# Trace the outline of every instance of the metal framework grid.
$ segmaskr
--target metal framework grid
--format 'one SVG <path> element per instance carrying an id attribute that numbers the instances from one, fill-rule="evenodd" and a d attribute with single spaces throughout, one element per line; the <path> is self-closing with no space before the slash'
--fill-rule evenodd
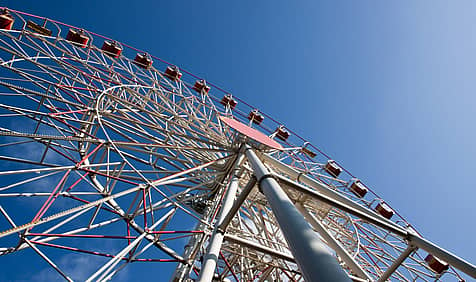
<path id="1" fill-rule="evenodd" d="M 84 46 L 66 39 L 68 32 L 80 29 L 49 19 L 10 10 L 15 21 L 11 29 L 0 29 L 0 255 L 22 252 L 34 252 L 67 280 L 80 279 L 71 276 L 62 264 L 64 256 L 85 256 L 98 266 L 90 271 L 88 281 L 109 280 L 122 269 L 134 263 L 148 265 L 151 272 L 161 263 L 167 264 L 174 281 L 182 281 L 190 279 L 252 281 L 303 281 L 305 276 L 295 254 L 291 251 L 268 198 L 259 188 L 265 179 L 257 176 L 250 154 L 266 166 L 267 178 L 276 181 L 323 242 L 347 275 L 356 281 L 375 280 L 416 281 L 463 280 L 453 266 L 475 278 L 475 267 L 425 240 L 396 212 L 390 220 L 374 211 L 376 206 L 385 202 L 372 191 L 361 197 L 350 190 L 355 177 L 345 170 L 335 178 L 326 168 L 329 157 L 290 130 L 291 138 L 277 138 L 279 123 L 264 113 L 265 121 L 258 125 L 247 119 L 251 106 L 235 97 L 239 104 L 221 103 L 226 91 L 212 85 L 212 91 L 196 88 L 194 75 L 183 70 L 184 76 L 175 80 L 162 71 L 171 64 L 158 58 L 149 68 L 133 58 L 141 51 L 121 43 L 122 52 L 117 58 L 99 47 L 107 38 L 88 31 L 83 33 L 88 39 Z M 285 149 L 277 150 L 267 148 L 234 131 L 219 120 L 221 116 L 231 117 L 253 126 L 281 143 Z M 452 267 L 439 273 L 424 260 L 430 254 L 448 261 Z M 211 275 L 200 274 L 211 261 Z M 211 241 L 218 249 L 213 250 Z"/>

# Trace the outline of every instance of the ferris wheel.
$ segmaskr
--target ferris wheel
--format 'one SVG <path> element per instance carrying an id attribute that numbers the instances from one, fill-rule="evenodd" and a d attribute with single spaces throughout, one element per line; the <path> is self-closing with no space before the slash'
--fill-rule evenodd
<path id="1" fill-rule="evenodd" d="M 112 280 L 128 267 L 152 276 L 174 281 L 315 281 L 463 281 L 460 271 L 476 279 L 476 267 L 426 240 L 392 208 L 362 182 L 317 148 L 274 119 L 229 93 L 196 76 L 147 53 L 103 36 L 50 19 L 3 8 L 0 17 L 0 252 L 4 260 L 17 255 L 32 262 L 16 266 L 15 271 L 28 272 L 33 262 L 48 265 L 59 279 L 97 281 Z M 72 262 L 88 262 L 79 275 L 70 267 Z"/>

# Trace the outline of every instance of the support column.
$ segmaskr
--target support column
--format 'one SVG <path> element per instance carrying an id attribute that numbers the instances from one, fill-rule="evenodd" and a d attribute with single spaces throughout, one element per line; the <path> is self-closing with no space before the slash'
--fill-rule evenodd
<path id="1" fill-rule="evenodd" d="M 372 281 L 372 279 L 360 266 L 354 259 L 343 247 L 330 233 L 318 219 L 305 208 L 302 204 L 299 203 L 295 205 L 311 225 L 321 236 L 337 254 L 351 270 L 354 273 L 359 277 L 363 279 L 368 281 Z"/>
<path id="2" fill-rule="evenodd" d="M 240 194 L 239 198 L 234 202 L 233 206 L 218 227 L 221 232 L 223 233 L 225 232 L 228 225 L 236 214 L 238 213 L 238 211 L 256 184 L 257 181 L 255 177 L 252 177 L 247 184 Z"/>
<path id="3" fill-rule="evenodd" d="M 272 210 L 285 237 L 303 276 L 306 281 L 333 281 L 337 282 L 344 281 L 351 281 L 345 272 L 338 263 L 336 259 L 328 250 L 308 223 L 294 205 L 291 200 L 282 189 L 264 165 L 251 148 L 247 148 L 246 155 L 251 164 L 255 174 L 258 180 L 258 184 L 261 190 L 266 197 Z"/>
<path id="4" fill-rule="evenodd" d="M 215 225 L 215 228 L 210 238 L 207 254 L 204 256 L 201 270 L 198 279 L 199 282 L 207 282 L 212 281 L 219 256 L 219 253 L 223 242 L 224 236 L 224 232 L 218 228 L 232 208 L 234 200 L 236 195 L 239 182 L 238 173 L 240 169 L 239 165 L 245 156 L 241 152 L 234 165 L 232 173 L 232 178 L 230 182 L 227 190 L 224 197 L 219 217 Z"/>

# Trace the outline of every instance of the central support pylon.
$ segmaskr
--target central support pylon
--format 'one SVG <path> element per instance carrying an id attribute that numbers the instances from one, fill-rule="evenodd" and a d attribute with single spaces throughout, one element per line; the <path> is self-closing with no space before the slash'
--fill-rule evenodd
<path id="1" fill-rule="evenodd" d="M 266 197 L 275 217 L 305 280 L 308 281 L 332 281 L 336 282 L 345 281 L 351 281 L 337 261 L 322 242 L 316 233 L 295 206 L 291 200 L 282 189 L 270 172 L 264 165 L 251 148 L 247 148 L 246 155 L 253 169 L 255 175 L 258 180 L 258 184 L 261 191 Z"/>
<path id="2" fill-rule="evenodd" d="M 251 147 L 245 146 L 245 154 L 251 166 L 261 192 L 265 195 L 276 219 L 305 280 L 308 281 L 334 281 L 336 282 L 351 281 L 336 259 L 321 241 L 319 237 L 283 190 L 278 183 L 272 176 L 273 174 L 268 170 L 257 156 Z M 207 282 L 212 281 L 219 254 L 225 235 L 226 226 L 236 212 L 236 205 L 243 201 L 242 196 L 233 204 L 237 191 L 239 180 L 238 176 L 239 166 L 244 157 L 243 153 L 240 149 L 240 154 L 235 162 L 230 181 L 225 194 L 222 207 L 216 226 L 212 233 L 206 255 L 204 257 L 203 265 L 198 278 L 199 282 Z M 247 195 L 249 191 L 241 193 Z M 252 190 L 248 186 L 246 190 Z M 254 187 L 255 181 L 252 181 Z"/>

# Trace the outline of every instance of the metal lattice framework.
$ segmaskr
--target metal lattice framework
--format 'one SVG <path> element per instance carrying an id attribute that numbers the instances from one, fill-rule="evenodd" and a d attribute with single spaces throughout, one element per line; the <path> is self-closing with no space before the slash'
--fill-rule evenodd
<path id="1" fill-rule="evenodd" d="M 211 91 L 195 83 L 196 77 L 187 72 L 181 77 L 162 72 L 170 64 L 124 44 L 116 43 L 105 37 L 51 20 L 16 11 L 2 14 L 0 37 L 0 226 L 0 256 L 15 253 L 35 253 L 67 280 L 82 279 L 69 274 L 63 260 L 73 255 L 86 257 L 97 266 L 86 274 L 89 280 L 107 280 L 132 263 L 144 264 L 151 273 L 160 269 L 176 281 L 196 279 L 201 271 L 212 239 L 220 235 L 223 241 L 218 250 L 214 279 L 245 281 L 257 280 L 300 281 L 304 278 L 267 198 L 258 188 L 260 182 L 244 146 L 252 150 L 323 241 L 347 274 L 355 280 L 435 281 L 444 275 L 445 280 L 463 280 L 452 267 L 446 270 L 444 261 L 429 261 L 438 257 L 474 277 L 474 267 L 422 238 L 397 212 L 390 219 L 375 211 L 378 204 L 392 211 L 373 191 L 361 196 L 350 188 L 356 177 L 347 172 L 329 173 L 329 157 L 288 129 L 292 135 L 279 138 L 279 123 L 262 113 L 266 120 L 258 125 L 256 119 L 248 120 L 249 104 L 231 96 L 214 85 Z M 234 131 L 220 120 L 224 115 L 251 125 L 281 143 L 285 149 L 279 150 L 267 148 Z M 117 47 L 118 55 L 100 47 L 105 40 Z M 11 27 L 3 23 L 10 18 L 15 21 Z M 67 34 L 77 32 L 80 40 Z M 157 268 L 162 263 L 169 267 Z"/>

